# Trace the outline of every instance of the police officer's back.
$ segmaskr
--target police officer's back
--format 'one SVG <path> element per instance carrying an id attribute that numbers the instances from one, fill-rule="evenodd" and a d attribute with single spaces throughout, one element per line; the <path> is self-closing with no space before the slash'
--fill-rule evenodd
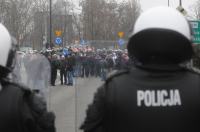
<path id="1" fill-rule="evenodd" d="M 81 128 L 86 132 L 165 132 L 181 132 L 200 131 L 199 121 L 200 119 L 199 113 L 200 107 L 200 79 L 199 75 L 180 66 L 181 63 L 190 60 L 193 54 L 189 25 L 185 18 L 178 12 L 174 9 L 163 7 L 157 7 L 146 12 L 141 15 L 136 22 L 134 29 L 128 44 L 129 57 L 136 60 L 135 66 L 129 70 L 120 72 L 117 74 L 109 78 L 103 86 L 99 88 L 94 98 L 93 104 L 90 105 L 87 111 L 87 116 L 84 123 Z"/>
<path id="2" fill-rule="evenodd" d="M 9 80 L 8 76 L 10 72 L 12 72 L 13 67 L 15 59 L 15 46 L 13 45 L 11 37 L 8 32 L 6 28 L 1 24 L 0 25 L 0 132 L 54 132 L 55 128 L 54 123 L 55 117 L 53 113 L 47 112 L 46 104 L 31 92 L 29 89 L 24 86 L 15 83 L 10 80 Z"/>

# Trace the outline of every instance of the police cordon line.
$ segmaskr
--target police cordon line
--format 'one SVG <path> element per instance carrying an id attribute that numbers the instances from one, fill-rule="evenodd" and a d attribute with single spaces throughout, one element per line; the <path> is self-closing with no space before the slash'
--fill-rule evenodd
<path id="1" fill-rule="evenodd" d="M 67 55 L 63 48 L 61 54 L 54 52 L 45 52 L 51 66 L 51 85 L 54 86 L 58 68 L 60 68 L 61 84 L 73 85 L 73 76 L 89 77 L 90 76 L 98 75 L 96 71 L 100 71 L 104 82 L 95 93 L 93 102 L 88 107 L 86 118 L 80 128 L 85 132 L 144 132 L 148 131 L 161 132 L 179 132 L 198 131 L 199 127 L 200 93 L 199 86 L 200 77 L 198 73 L 192 72 L 180 64 L 190 61 L 194 53 L 191 41 L 191 30 L 187 21 L 181 14 L 172 8 L 164 7 L 157 7 L 143 13 L 137 20 L 134 27 L 127 46 L 128 51 L 112 52 L 106 50 L 89 52 L 73 53 L 69 47 Z M 0 131 L 11 132 L 25 132 L 29 131 L 40 132 L 55 132 L 55 113 L 47 111 L 46 102 L 37 96 L 37 91 L 33 91 L 28 87 L 13 81 L 9 76 L 12 72 L 14 67 L 16 47 L 7 29 L 0 23 L 0 94 L 0 104 L 2 107 L 0 113 Z M 112 71 L 113 67 L 108 67 L 108 62 L 115 68 L 119 64 L 119 68 L 124 69 L 107 78 L 105 76 L 105 71 L 110 70 Z M 97 66 L 94 62 L 103 64 L 100 70 L 92 68 Z M 31 56 L 30 60 L 34 59 L 36 53 L 27 54 Z M 79 60 L 74 63 L 76 56 Z M 115 60 L 119 60 L 120 64 Z M 81 62 L 80 65 L 75 65 Z M 109 58 L 110 61 L 105 60 Z M 101 61 L 94 61 L 96 59 Z"/>

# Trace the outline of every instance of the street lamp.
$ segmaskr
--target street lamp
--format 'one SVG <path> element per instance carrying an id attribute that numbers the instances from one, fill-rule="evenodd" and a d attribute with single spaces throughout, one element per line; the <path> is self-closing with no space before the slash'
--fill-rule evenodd
<path id="1" fill-rule="evenodd" d="M 180 0 L 179 3 L 180 6 L 182 6 L 182 0 Z"/>
<path id="2" fill-rule="evenodd" d="M 50 25 L 49 23 L 49 28 L 50 34 L 49 32 L 50 39 L 49 37 L 50 41 L 49 39 L 50 45 L 51 48 L 52 44 L 52 0 L 48 1 L 50 2 L 49 7 L 49 21 Z"/>
<path id="3" fill-rule="evenodd" d="M 168 7 L 171 5 L 169 3 L 171 2 L 168 0 Z"/>
<path id="4" fill-rule="evenodd" d="M 67 22 L 66 20 L 67 18 L 67 9 L 66 11 L 67 2 L 65 1 L 63 1 L 64 3 L 63 2 L 64 6 L 64 10 L 65 8 L 64 15 L 64 35 L 63 40 L 64 40 L 62 44 L 63 49 L 66 45 L 67 35 L 66 28 L 67 24 L 66 26 Z"/>

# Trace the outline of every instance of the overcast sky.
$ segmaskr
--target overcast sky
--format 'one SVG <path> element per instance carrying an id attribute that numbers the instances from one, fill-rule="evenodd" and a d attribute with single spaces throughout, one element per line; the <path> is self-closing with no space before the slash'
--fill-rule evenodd
<path id="1" fill-rule="evenodd" d="M 166 6 L 168 5 L 168 0 L 139 0 L 141 5 L 142 10 L 144 11 L 150 8 L 157 6 L 163 6 L 161 5 Z M 192 10 L 192 6 L 194 5 L 196 1 L 199 1 L 197 0 L 182 0 L 182 6 L 188 13 L 188 14 L 192 15 L 193 14 Z M 170 6 L 170 7 L 177 8 L 179 5 L 179 0 L 169 0 Z"/>
<path id="2" fill-rule="evenodd" d="M 157 6 L 167 6 L 168 4 L 168 0 L 139 0 L 141 5 L 142 10 L 144 11 L 150 8 Z M 183 8 L 187 11 L 189 15 L 193 15 L 193 13 L 192 8 L 196 1 L 199 1 L 197 0 L 182 0 L 182 4 Z M 170 6 L 170 7 L 177 8 L 179 5 L 179 0 L 169 0 Z M 80 0 L 72 0 L 77 6 L 78 8 L 78 4 Z M 123 0 L 117 0 L 120 1 L 125 1 Z"/>

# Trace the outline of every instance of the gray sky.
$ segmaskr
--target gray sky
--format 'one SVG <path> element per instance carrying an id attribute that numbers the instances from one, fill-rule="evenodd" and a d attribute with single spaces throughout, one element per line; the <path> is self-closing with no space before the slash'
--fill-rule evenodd
<path id="1" fill-rule="evenodd" d="M 139 0 L 141 5 L 142 10 L 144 11 L 150 8 L 157 6 L 167 6 L 168 4 L 168 0 Z M 193 15 L 192 7 L 195 3 L 195 2 L 199 0 L 182 0 L 182 7 L 187 11 L 189 15 Z M 177 8 L 179 5 L 179 0 L 169 0 L 170 6 L 170 7 Z"/>
<path id="2" fill-rule="evenodd" d="M 147 10 L 147 9 L 157 6 L 167 6 L 168 4 L 168 0 L 137 0 L 140 1 L 141 7 L 143 11 Z M 195 16 L 193 15 L 192 6 L 194 5 L 196 1 L 199 1 L 197 0 L 182 0 L 182 4 L 183 8 L 187 11 L 190 16 Z M 170 7 L 177 8 L 179 5 L 179 0 L 169 0 L 170 4 Z M 72 0 L 74 4 L 75 3 L 77 6 L 78 9 L 78 4 L 80 0 Z M 120 1 L 125 1 L 123 0 L 117 0 Z"/>

